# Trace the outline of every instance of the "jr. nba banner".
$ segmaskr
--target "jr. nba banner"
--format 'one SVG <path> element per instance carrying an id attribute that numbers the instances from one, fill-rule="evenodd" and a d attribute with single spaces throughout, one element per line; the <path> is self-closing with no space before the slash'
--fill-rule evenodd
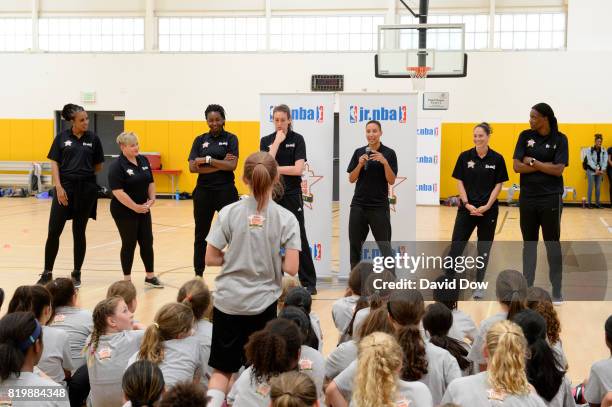
<path id="1" fill-rule="evenodd" d="M 342 93 L 340 97 L 339 109 L 340 135 L 339 151 L 340 155 L 340 224 L 340 251 L 339 272 L 341 277 L 347 277 L 350 271 L 348 224 L 350 207 L 355 185 L 349 182 L 346 170 L 355 149 L 367 145 L 365 130 L 366 123 L 373 118 L 381 122 L 383 135 L 380 142 L 396 151 L 398 165 L 398 173 L 394 185 L 390 186 L 388 195 L 391 218 L 392 234 L 392 241 L 414 241 L 416 237 L 415 219 L 416 213 L 416 173 L 417 93 L 396 94 L 358 94 Z M 374 240 L 371 233 L 367 237 L 368 242 Z"/>
<path id="2" fill-rule="evenodd" d="M 419 205 L 439 205 L 440 199 L 440 161 L 441 139 L 441 120 L 438 118 L 419 118 L 418 122 L 417 137 L 417 153 L 416 164 L 417 168 L 416 203 Z"/>
<path id="3" fill-rule="evenodd" d="M 302 177 L 302 193 L 304 204 L 306 230 L 316 271 L 318 277 L 331 276 L 332 203 L 333 155 L 334 95 L 327 93 L 323 94 L 312 93 L 308 94 L 260 94 L 260 137 L 267 136 L 275 131 L 272 119 L 272 109 L 279 104 L 286 104 L 291 108 L 293 130 L 303 136 L 306 144 L 307 160 Z"/>

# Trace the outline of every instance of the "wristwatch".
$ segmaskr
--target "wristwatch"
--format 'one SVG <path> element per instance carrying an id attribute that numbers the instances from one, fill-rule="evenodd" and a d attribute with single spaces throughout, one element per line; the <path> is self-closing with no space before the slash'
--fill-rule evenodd
<path id="1" fill-rule="evenodd" d="M 529 163 L 530 166 L 533 166 L 536 160 L 535 158 L 531 158 L 530 162 Z"/>
<path id="2" fill-rule="evenodd" d="M 205 164 L 210 164 L 211 162 L 211 158 L 212 160 L 211 156 L 206 156 L 205 159 Z"/>

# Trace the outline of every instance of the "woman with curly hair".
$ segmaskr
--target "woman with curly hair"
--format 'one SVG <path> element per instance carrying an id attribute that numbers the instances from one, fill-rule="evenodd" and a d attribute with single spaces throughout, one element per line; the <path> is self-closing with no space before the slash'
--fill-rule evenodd
<path id="1" fill-rule="evenodd" d="M 479 407 L 501 406 L 508 407 L 545 407 L 546 405 L 530 385 L 526 373 L 527 342 L 520 327 L 511 321 L 504 320 L 496 323 L 487 331 L 484 352 L 485 356 L 488 360 L 488 370 L 475 375 L 457 379 L 450 384 L 443 397 L 441 403 L 455 403 L 462 406 Z"/>
<path id="2" fill-rule="evenodd" d="M 550 294 L 545 290 L 539 287 L 529 287 L 527 294 L 528 303 L 527 304 L 529 308 L 535 311 L 543 317 L 546 322 L 546 334 L 548 342 L 555 353 L 560 364 L 567 370 L 568 368 L 568 363 L 562 346 L 562 342 L 560 337 L 561 329 L 561 324 L 557 313 L 552 302 Z"/>

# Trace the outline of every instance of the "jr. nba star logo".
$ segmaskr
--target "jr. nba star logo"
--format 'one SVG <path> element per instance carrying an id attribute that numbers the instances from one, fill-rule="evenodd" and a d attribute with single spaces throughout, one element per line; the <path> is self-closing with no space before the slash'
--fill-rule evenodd
<path id="1" fill-rule="evenodd" d="M 304 202 L 304 206 L 312 210 L 313 209 L 314 195 L 312 192 L 312 186 L 323 179 L 325 177 L 316 175 L 310 167 L 309 163 L 305 163 L 301 182 L 302 196 Z"/>
<path id="2" fill-rule="evenodd" d="M 396 176 L 395 182 L 393 185 L 389 185 L 388 190 L 388 197 L 390 208 L 393 212 L 396 212 L 397 198 L 397 196 L 395 192 L 395 188 L 406 180 L 408 178 L 404 177 Z"/>
<path id="3" fill-rule="evenodd" d="M 529 147 L 533 147 L 535 144 L 535 140 L 531 139 L 527 141 L 528 148 Z"/>
<path id="4" fill-rule="evenodd" d="M 209 142 L 204 142 L 202 145 L 203 148 L 208 148 L 209 144 Z"/>
<path id="5" fill-rule="evenodd" d="M 134 173 L 133 169 L 127 169 L 126 171 L 128 175 L 132 176 Z"/>
<path id="6" fill-rule="evenodd" d="M 71 140 L 67 140 L 66 142 L 65 140 L 65 146 L 71 146 L 72 142 Z"/>
<path id="7" fill-rule="evenodd" d="M 470 168 L 474 168 L 475 166 L 475 162 L 471 160 L 467 162 L 467 167 Z"/>

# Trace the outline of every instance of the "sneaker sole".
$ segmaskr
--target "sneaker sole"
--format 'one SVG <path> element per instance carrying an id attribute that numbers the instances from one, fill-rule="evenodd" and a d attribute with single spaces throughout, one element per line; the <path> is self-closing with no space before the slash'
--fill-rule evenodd
<path id="1" fill-rule="evenodd" d="M 154 288 L 162 289 L 165 287 L 162 285 L 156 285 L 151 283 L 145 282 L 145 287 Z"/>

